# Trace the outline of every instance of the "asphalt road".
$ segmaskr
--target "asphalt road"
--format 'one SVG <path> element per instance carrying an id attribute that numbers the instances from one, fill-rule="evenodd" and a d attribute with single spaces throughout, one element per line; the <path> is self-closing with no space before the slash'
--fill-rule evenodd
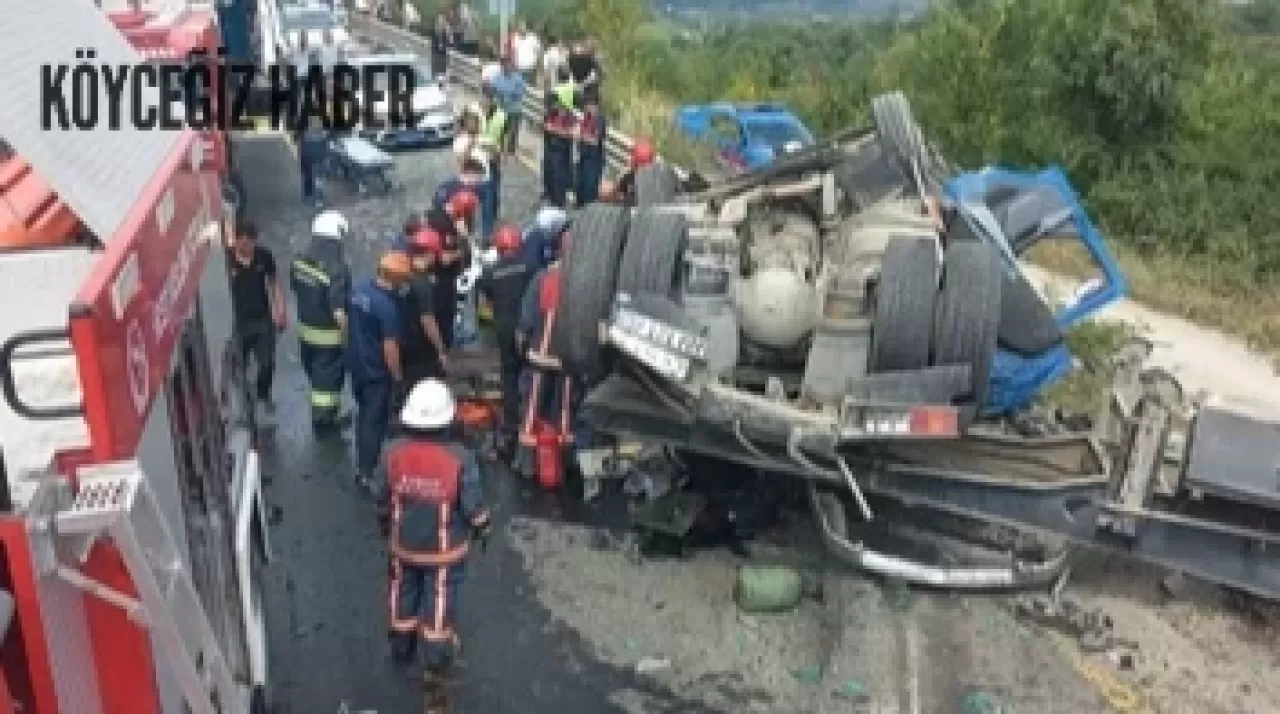
<path id="1" fill-rule="evenodd" d="M 386 556 L 372 510 L 353 490 L 349 433 L 340 440 L 318 441 L 310 431 L 305 379 L 298 360 L 295 338 L 290 333 L 279 348 L 276 394 L 279 412 L 275 429 L 263 433 L 269 500 L 276 510 L 269 601 L 274 698 L 280 712 L 311 714 L 337 711 L 344 701 L 355 711 L 371 709 L 383 714 L 422 711 L 422 696 L 418 682 L 396 677 L 388 665 L 386 639 Z M 575 634 L 556 624 L 534 598 L 533 587 L 508 539 L 503 536 L 470 560 L 461 628 L 465 641 L 465 678 L 458 697 L 460 711 L 521 714 L 622 711 L 607 702 L 608 693 L 633 686 L 678 707 L 672 711 L 693 711 L 627 672 L 601 663 L 585 653 Z M 279 136 L 261 135 L 241 139 L 238 156 L 249 199 L 248 211 L 283 267 L 305 240 L 314 209 L 300 203 L 296 163 L 287 144 Z M 358 199 L 331 186 L 331 203 L 349 217 L 355 233 L 349 254 L 356 278 L 369 275 L 379 244 L 396 230 L 408 208 L 425 204 L 453 161 L 450 152 L 429 150 L 400 155 L 398 171 L 404 190 L 392 196 Z M 521 488 L 505 472 L 491 473 L 486 483 L 498 517 L 498 533 L 505 533 L 512 515 L 536 516 L 540 510 L 563 517 L 559 509 Z M 510 182 L 505 194 L 506 216 L 527 217 L 537 205 L 535 183 L 527 176 Z"/>
<path id="2" fill-rule="evenodd" d="M 685 561 L 636 563 L 626 554 L 622 534 L 601 511 L 530 490 L 496 468 L 487 475 L 486 489 L 498 519 L 494 542 L 470 560 L 460 624 L 466 652 L 457 708 L 461 714 L 653 714 L 964 713 L 1028 712 L 1074 714 L 1107 711 L 1058 646 L 1011 619 L 1000 598 L 962 598 L 884 587 L 839 569 L 828 569 L 807 518 L 791 518 L 753 547 L 756 561 L 793 563 L 823 573 L 825 597 L 780 617 L 752 618 L 737 612 L 731 590 L 738 561 L 724 549 L 702 552 Z M 423 711 L 418 682 L 393 673 L 388 660 L 386 555 L 371 506 L 352 487 L 351 439 L 317 440 L 311 432 L 295 337 L 288 333 L 278 350 L 278 425 L 262 435 L 268 498 L 275 510 L 268 599 L 274 700 L 281 714 L 325 714 L 346 703 L 352 712 L 403 713 Z M 301 203 L 294 157 L 282 137 L 260 135 L 241 139 L 238 152 L 252 216 L 282 266 L 305 240 L 314 209 Z M 452 162 L 448 152 L 427 150 L 398 156 L 401 193 L 359 200 L 334 187 L 330 202 L 349 216 L 354 230 L 349 253 L 356 277 L 367 276 L 378 248 L 396 229 L 409 207 L 424 204 Z M 513 166 L 506 175 L 504 214 L 517 220 L 529 217 L 538 200 L 532 174 Z"/>

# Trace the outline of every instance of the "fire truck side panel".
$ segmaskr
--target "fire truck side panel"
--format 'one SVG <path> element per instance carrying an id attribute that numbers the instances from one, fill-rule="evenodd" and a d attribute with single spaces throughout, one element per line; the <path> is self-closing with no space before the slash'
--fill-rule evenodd
<path id="1" fill-rule="evenodd" d="M 126 221 L 77 297 L 72 316 L 72 338 L 80 363 L 82 383 L 86 385 L 86 411 L 95 457 L 104 461 L 131 457 L 152 402 L 167 378 L 175 345 L 197 294 L 197 285 L 211 245 L 220 242 L 221 190 L 217 173 L 204 168 L 200 143 L 192 133 L 186 132 Z"/>
<path id="2" fill-rule="evenodd" d="M 163 683 L 167 677 L 160 673 L 153 654 L 154 638 L 127 617 L 125 612 L 111 603 L 91 597 L 84 600 L 93 655 L 95 660 L 103 714 L 158 714 L 172 710 L 159 708 L 165 691 Z M 130 597 L 138 596 L 126 567 L 113 546 L 106 542 L 98 542 L 81 570 L 88 577 Z M 63 706 L 63 714 L 77 711 Z"/>
<path id="3" fill-rule="evenodd" d="M 0 310 L 0 336 L 9 340 L 32 331 L 64 326 L 67 321 L 67 306 L 101 254 L 79 247 L 7 252 L 0 256 L 0 304 L 21 307 Z M 31 480 L 35 475 L 46 475 L 56 450 L 88 444 L 87 430 L 83 418 L 31 419 L 16 413 L 6 400 L 0 400 L 0 438 L 14 502 L 20 508 L 29 501 L 34 485 Z M 47 408 L 78 404 L 81 398 L 74 356 L 67 351 L 68 342 L 58 339 L 50 342 L 34 342 L 17 349 L 11 365 L 19 399 L 32 408 Z"/>
<path id="4" fill-rule="evenodd" d="M 1 663 L 12 695 L 30 713 L 58 712 L 58 689 L 53 668 L 49 666 L 51 654 L 44 623 L 44 605 L 37 585 L 26 519 L 19 516 L 0 517 L 0 555 L 3 559 L 4 585 L 14 597 L 15 616 L 4 642 Z"/>
<path id="5" fill-rule="evenodd" d="M 46 575 L 36 580 L 36 589 L 41 605 L 41 615 L 50 655 L 50 670 L 55 677 L 61 712 L 83 712 L 87 714 L 106 714 L 100 705 L 99 675 L 95 668 L 87 611 L 92 599 L 54 575 Z M 145 712 L 145 706 L 133 711 Z M 100 607 L 106 603 L 92 602 Z M 118 661 L 118 652 L 112 659 Z"/>

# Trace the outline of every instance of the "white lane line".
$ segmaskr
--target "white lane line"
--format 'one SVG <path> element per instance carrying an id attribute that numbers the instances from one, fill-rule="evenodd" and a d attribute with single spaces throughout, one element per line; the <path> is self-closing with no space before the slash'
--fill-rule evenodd
<path id="1" fill-rule="evenodd" d="M 908 702 L 910 714 L 921 714 L 920 682 L 921 658 L 920 647 L 920 634 L 918 629 L 916 617 L 911 614 L 906 614 L 904 623 L 907 652 L 907 686 Z"/>

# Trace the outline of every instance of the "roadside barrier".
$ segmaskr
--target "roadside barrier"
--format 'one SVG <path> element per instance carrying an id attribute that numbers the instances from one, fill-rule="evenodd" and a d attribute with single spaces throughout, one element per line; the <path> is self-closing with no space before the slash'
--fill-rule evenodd
<path id="1" fill-rule="evenodd" d="M 354 33 L 399 51 L 412 53 L 425 58 L 430 57 L 431 50 L 430 40 L 415 33 L 366 16 L 353 16 L 350 23 Z M 451 50 L 449 54 L 449 70 L 452 77 L 470 92 L 478 95 L 481 88 L 481 62 L 475 58 L 460 54 Z M 609 172 L 615 176 L 627 170 L 634 139 L 610 128 L 605 139 L 606 161 Z M 544 114 L 544 104 L 542 90 L 531 87 L 524 96 L 523 125 L 540 131 Z M 687 177 L 687 172 L 673 165 L 675 172 L 683 178 Z"/>

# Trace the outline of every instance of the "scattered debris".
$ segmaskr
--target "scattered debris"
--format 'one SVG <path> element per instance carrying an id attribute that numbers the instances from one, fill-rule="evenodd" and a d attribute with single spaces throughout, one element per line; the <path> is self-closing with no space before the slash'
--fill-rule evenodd
<path id="1" fill-rule="evenodd" d="M 739 569 L 738 576 L 734 591 L 734 600 L 743 612 L 777 614 L 792 610 L 798 605 L 804 594 L 804 583 L 801 574 L 793 568 L 782 566 L 744 566 Z"/>
<path id="2" fill-rule="evenodd" d="M 1016 615 L 1074 638 L 1082 652 L 1090 654 L 1106 654 L 1112 664 L 1121 669 L 1132 669 L 1134 665 L 1132 650 L 1137 650 L 1137 643 L 1117 637 L 1114 632 L 1114 623 L 1110 615 L 1098 608 L 1085 608 L 1073 599 L 1063 597 L 1059 595 L 1034 595 L 1019 597 L 1014 602 L 1014 610 Z"/>
<path id="3" fill-rule="evenodd" d="M 833 696 L 840 699 L 856 701 L 864 701 L 869 699 L 865 684 L 860 680 L 852 679 L 844 682 L 833 692 Z"/>
<path id="4" fill-rule="evenodd" d="M 997 698 L 989 692 L 978 690 L 969 690 L 961 700 L 961 713 L 966 714 L 1005 714 L 1009 711 L 1002 706 Z"/>
<path id="5" fill-rule="evenodd" d="M 644 657 L 639 660 L 636 665 L 636 672 L 641 675 L 652 674 L 669 669 L 672 666 L 670 660 L 664 658 Z"/>

